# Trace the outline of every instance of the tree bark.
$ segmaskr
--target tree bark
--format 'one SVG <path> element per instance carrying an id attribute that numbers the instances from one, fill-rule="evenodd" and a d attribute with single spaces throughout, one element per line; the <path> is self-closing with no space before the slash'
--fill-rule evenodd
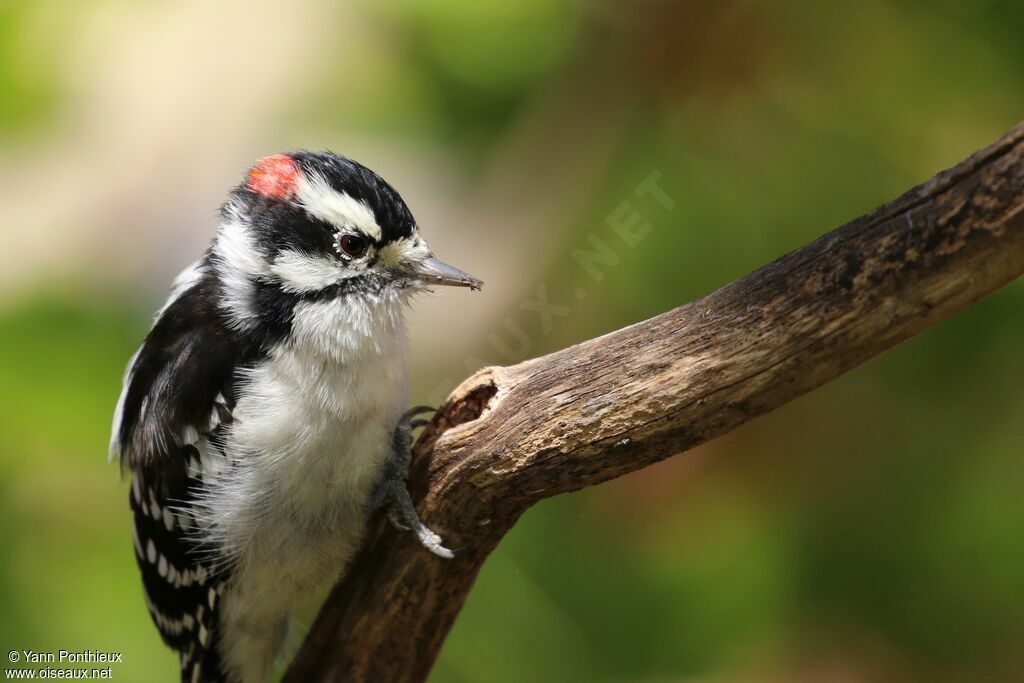
<path id="1" fill-rule="evenodd" d="M 823 384 L 898 343 L 920 333 L 1017 278 L 1024 272 L 1024 123 L 998 141 L 896 199 L 707 296 L 646 321 L 515 366 L 486 368 L 460 384 L 416 444 L 410 486 L 424 521 L 462 554 L 447 561 L 425 552 L 411 537 L 375 520 L 363 551 L 327 600 L 284 681 L 424 681 L 486 557 L 524 511 L 539 500 L 618 477 L 715 438 Z"/>

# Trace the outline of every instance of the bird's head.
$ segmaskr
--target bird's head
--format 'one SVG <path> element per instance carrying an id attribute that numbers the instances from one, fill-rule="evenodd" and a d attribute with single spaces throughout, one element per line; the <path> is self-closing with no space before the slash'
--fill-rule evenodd
<path id="1" fill-rule="evenodd" d="M 330 152 L 298 152 L 269 156 L 255 163 L 224 205 L 222 224 L 210 256 L 222 282 L 226 304 L 240 321 L 252 316 L 262 287 L 270 286 L 281 292 L 307 300 L 323 301 L 350 296 L 399 298 L 435 284 L 481 288 L 482 281 L 434 258 L 407 205 L 394 188 L 372 171 L 358 163 Z"/>

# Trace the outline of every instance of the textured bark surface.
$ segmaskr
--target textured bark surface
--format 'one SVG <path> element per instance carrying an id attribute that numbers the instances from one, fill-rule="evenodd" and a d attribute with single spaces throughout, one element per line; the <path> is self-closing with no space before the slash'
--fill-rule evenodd
<path id="1" fill-rule="evenodd" d="M 522 513 L 538 500 L 617 477 L 681 452 L 724 433 L 811 390 L 902 341 L 925 330 L 1020 276 L 1024 270 L 1024 123 L 988 147 L 899 198 L 711 294 L 652 319 L 517 366 L 485 369 L 459 385 L 417 444 L 410 484 L 423 520 L 463 554 L 447 562 L 419 549 L 411 537 L 378 522 L 348 576 L 333 590 L 284 680 L 289 681 L 424 681 L 484 560 Z"/>

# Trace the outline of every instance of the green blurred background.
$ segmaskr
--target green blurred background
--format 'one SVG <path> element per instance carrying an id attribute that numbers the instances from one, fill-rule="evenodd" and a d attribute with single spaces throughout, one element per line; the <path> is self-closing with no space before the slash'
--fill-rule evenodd
<path id="1" fill-rule="evenodd" d="M 530 0 L 504 3 L 440 0 L 250 2 L 7 0 L 0 2 L 0 397 L 0 641 L 4 649 L 106 649 L 124 652 L 115 680 L 176 681 L 176 663 L 149 622 L 133 562 L 126 486 L 103 460 L 124 362 L 141 339 L 174 274 L 204 249 L 214 230 L 217 204 L 253 158 L 296 147 L 332 148 L 374 167 L 401 190 L 440 256 L 487 280 L 483 294 L 452 292 L 422 300 L 411 317 L 415 401 L 440 399 L 473 368 L 534 356 L 648 317 L 712 290 L 923 181 L 1014 126 L 1024 111 L 1024 6 L 1011 0 L 853 3 Z M 1019 283 L 863 367 L 725 438 L 618 481 L 546 502 L 528 513 L 489 560 L 435 667 L 432 682 L 618 681 L 1024 681 L 1024 288 Z M 614 248 L 617 263 L 595 280 L 571 256 L 597 239 Z M 625 247 L 607 222 L 635 211 L 653 226 L 639 245 Z M 528 306 L 539 290 L 564 311 L 547 326 Z M 673 209 L 634 189 L 654 173 Z"/>

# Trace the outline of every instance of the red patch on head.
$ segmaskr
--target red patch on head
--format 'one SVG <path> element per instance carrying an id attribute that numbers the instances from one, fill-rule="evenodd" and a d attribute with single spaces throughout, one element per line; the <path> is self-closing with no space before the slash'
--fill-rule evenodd
<path id="1" fill-rule="evenodd" d="M 285 154 L 277 154 L 259 160 L 249 171 L 246 185 L 248 189 L 258 194 L 277 199 L 288 199 L 295 195 L 300 170 L 295 160 Z"/>

